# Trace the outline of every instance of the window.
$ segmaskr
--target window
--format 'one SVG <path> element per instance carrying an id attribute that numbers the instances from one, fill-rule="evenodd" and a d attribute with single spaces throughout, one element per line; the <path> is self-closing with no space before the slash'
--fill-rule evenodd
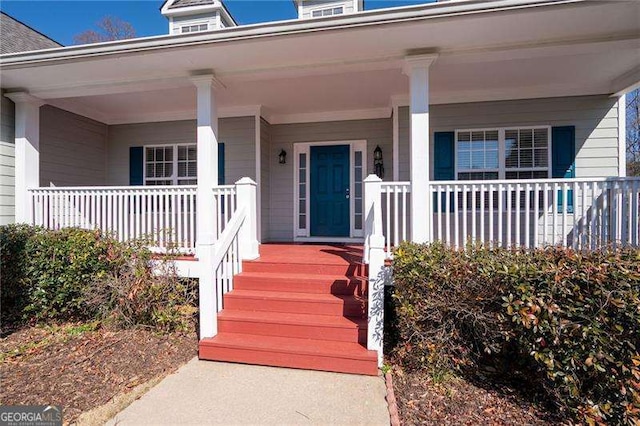
<path id="1" fill-rule="evenodd" d="M 145 185 L 192 185 L 197 184 L 197 153 L 195 144 L 180 144 L 182 145 L 149 146 L 145 148 Z"/>
<path id="2" fill-rule="evenodd" d="M 332 16 L 342 14 L 344 13 L 344 10 L 342 6 L 338 7 L 327 8 L 314 10 L 313 10 L 311 14 L 312 17 L 321 17 Z"/>
<path id="3" fill-rule="evenodd" d="M 526 179 L 545 178 L 549 177 L 549 132 L 547 128 L 537 128 L 533 129 L 509 129 L 505 130 L 505 166 L 506 170 L 505 175 L 506 179 Z"/>
<path id="4" fill-rule="evenodd" d="M 549 178 L 550 132 L 549 127 L 532 127 L 530 128 L 515 128 L 472 130 L 462 130 L 456 132 L 456 163 L 458 180 L 526 179 Z"/>
<path id="5" fill-rule="evenodd" d="M 204 31 L 208 31 L 208 24 L 206 23 L 201 23 L 199 24 L 195 24 L 183 26 L 181 28 L 181 34 L 190 33 Z"/>

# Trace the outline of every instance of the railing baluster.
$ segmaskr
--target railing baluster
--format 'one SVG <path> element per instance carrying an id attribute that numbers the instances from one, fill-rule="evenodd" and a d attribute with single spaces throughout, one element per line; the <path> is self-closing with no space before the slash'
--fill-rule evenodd
<path id="1" fill-rule="evenodd" d="M 495 212 L 494 205 L 494 185 L 489 183 L 488 194 L 488 205 L 489 203 L 488 209 L 489 209 L 488 213 L 489 217 L 489 247 L 495 247 L 494 232 L 494 216 Z"/>
<path id="2" fill-rule="evenodd" d="M 499 182 L 498 187 L 498 230 L 497 228 L 498 236 L 498 246 L 502 248 L 504 243 L 503 236 L 503 231 L 504 233 L 503 224 L 503 208 L 504 204 L 503 201 L 504 197 L 503 184 Z"/>
<path id="3" fill-rule="evenodd" d="M 394 185 L 393 189 L 394 201 L 393 199 L 394 209 L 394 216 L 393 220 L 394 224 L 394 245 L 396 248 L 399 244 L 400 239 L 399 232 L 399 226 L 398 201 L 398 187 Z"/>
<path id="4" fill-rule="evenodd" d="M 573 181 L 571 185 L 572 185 L 573 197 L 573 213 L 572 236 L 572 248 L 575 250 L 579 246 L 577 245 L 578 239 L 577 235 L 578 231 L 578 204 L 579 199 L 578 194 L 578 187 L 577 182 Z"/>
<path id="5" fill-rule="evenodd" d="M 533 247 L 535 248 L 539 247 L 539 216 L 540 208 L 539 210 L 540 196 L 540 185 L 536 182 L 534 185 L 534 194 L 533 192 L 534 197 L 533 204 L 534 202 L 533 231 Z"/>
<path id="6" fill-rule="evenodd" d="M 531 220 L 531 188 L 529 183 L 525 183 L 525 209 L 524 207 L 525 214 L 525 230 L 524 228 L 525 236 L 525 242 L 524 244 L 526 248 L 530 248 L 530 243 L 531 229 L 530 224 Z"/>
<path id="7" fill-rule="evenodd" d="M 480 206 L 479 210 L 480 220 L 480 237 L 479 239 L 482 244 L 486 244 L 485 237 L 485 203 L 484 199 L 485 195 L 485 185 L 480 183 Z"/>
<path id="8" fill-rule="evenodd" d="M 472 222 L 472 233 L 471 240 L 474 245 L 476 243 L 477 235 L 477 215 L 476 192 L 476 184 L 472 182 L 471 187 L 471 200 Z"/>
<path id="9" fill-rule="evenodd" d="M 506 230 L 506 243 L 507 247 L 511 247 L 513 245 L 512 240 L 512 186 L 510 182 L 506 186 L 506 196 L 507 200 L 505 208 L 506 212 L 506 223 L 507 221 Z"/>
<path id="10" fill-rule="evenodd" d="M 459 212 L 458 191 L 459 187 L 456 185 L 454 188 L 452 198 L 453 196 L 453 200 L 454 228 L 455 226 L 454 233 L 454 247 L 457 248 L 460 246 L 460 239 L 459 226 L 460 228 Z"/>
<path id="11" fill-rule="evenodd" d="M 402 213 L 401 211 L 402 217 L 402 241 L 407 240 L 407 207 L 406 209 L 407 203 L 407 185 L 401 185 L 402 195 Z M 431 197 L 431 193 L 428 193 L 427 196 Z M 429 214 L 429 212 L 426 213 Z"/>
<path id="12" fill-rule="evenodd" d="M 468 186 L 463 183 L 462 185 L 463 193 L 463 197 L 462 201 L 463 207 L 462 207 L 463 237 L 463 241 L 461 241 L 461 247 L 465 247 L 467 242 L 469 238 L 468 231 L 468 203 L 467 199 L 468 195 Z"/>
<path id="13" fill-rule="evenodd" d="M 385 198 L 385 202 L 386 210 L 384 213 L 386 216 L 385 238 L 386 242 L 386 253 L 389 255 L 391 252 L 391 240 L 392 240 L 390 220 L 391 220 L 391 214 L 390 201 L 391 197 L 387 187 L 382 193 Z"/>
<path id="14" fill-rule="evenodd" d="M 515 246 L 522 247 L 521 234 L 521 210 L 520 206 L 521 196 L 521 187 L 519 183 L 515 183 L 515 241 Z"/>

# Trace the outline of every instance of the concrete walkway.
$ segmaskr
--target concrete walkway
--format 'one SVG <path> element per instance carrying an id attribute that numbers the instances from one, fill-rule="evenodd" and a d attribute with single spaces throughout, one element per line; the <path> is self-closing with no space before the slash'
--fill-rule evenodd
<path id="1" fill-rule="evenodd" d="M 388 425 L 389 421 L 384 380 L 380 377 L 364 376 L 206 361 L 193 360 L 169 376 L 107 423 L 109 425 L 135 425 L 228 424 L 279 425 L 331 424 L 340 425 Z"/>

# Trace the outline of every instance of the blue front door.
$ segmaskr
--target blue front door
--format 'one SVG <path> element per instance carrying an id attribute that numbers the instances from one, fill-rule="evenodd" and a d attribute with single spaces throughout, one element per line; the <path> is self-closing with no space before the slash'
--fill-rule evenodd
<path id="1" fill-rule="evenodd" d="M 350 149 L 349 145 L 334 145 L 332 146 L 311 146 L 310 151 L 310 226 L 311 236 L 350 237 L 350 210 L 349 189 L 350 185 L 349 164 Z"/>

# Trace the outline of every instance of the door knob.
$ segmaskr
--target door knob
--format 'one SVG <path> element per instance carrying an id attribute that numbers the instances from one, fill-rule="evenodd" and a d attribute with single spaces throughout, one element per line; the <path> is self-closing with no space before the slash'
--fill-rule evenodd
<path id="1" fill-rule="evenodd" d="M 346 188 L 346 199 L 349 199 L 350 197 L 350 188 Z"/>

